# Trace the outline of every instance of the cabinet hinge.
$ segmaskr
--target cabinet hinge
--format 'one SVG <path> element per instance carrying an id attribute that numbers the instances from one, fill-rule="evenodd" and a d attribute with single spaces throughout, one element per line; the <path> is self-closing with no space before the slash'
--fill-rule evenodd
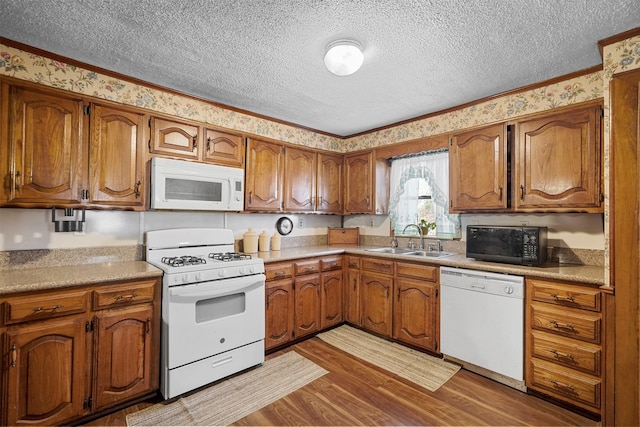
<path id="1" fill-rule="evenodd" d="M 601 203 L 605 201 L 604 200 L 605 198 L 603 193 L 600 193 L 599 196 L 599 200 Z"/>
<path id="2" fill-rule="evenodd" d="M 292 339 L 295 339 L 295 331 L 292 331 Z"/>
<path id="3" fill-rule="evenodd" d="M 281 201 L 281 208 L 283 211 L 284 207 L 284 201 Z"/>
<path id="4" fill-rule="evenodd" d="M 151 129 L 152 124 L 152 120 L 150 117 L 148 120 L 148 125 Z"/>
<path id="5" fill-rule="evenodd" d="M 83 409 L 92 409 L 92 397 L 87 397 L 89 398 L 84 399 L 83 404 Z"/>
<path id="6" fill-rule="evenodd" d="M 90 332 L 94 331 L 94 322 L 93 320 L 91 321 L 87 321 L 85 326 L 85 330 L 86 332 Z"/>
<path id="7" fill-rule="evenodd" d="M 605 109 L 601 108 L 600 109 L 601 118 L 604 118 L 604 110 Z"/>
<path id="8" fill-rule="evenodd" d="M 435 297 L 438 298 L 439 294 L 439 289 L 436 289 L 435 293 Z"/>
<path id="9" fill-rule="evenodd" d="M 282 149 L 282 153 L 285 154 L 286 154 L 286 147 L 283 146 Z"/>
<path id="10" fill-rule="evenodd" d="M 89 105 L 85 105 L 84 107 L 83 105 L 83 113 L 86 115 L 90 115 L 90 107 Z"/>
<path id="11" fill-rule="evenodd" d="M 451 137 L 449 143 L 451 147 L 453 144 L 453 137 Z"/>

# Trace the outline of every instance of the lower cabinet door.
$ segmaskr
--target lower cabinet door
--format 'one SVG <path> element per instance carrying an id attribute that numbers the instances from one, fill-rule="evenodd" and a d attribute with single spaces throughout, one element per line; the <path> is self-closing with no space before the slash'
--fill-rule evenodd
<path id="1" fill-rule="evenodd" d="M 393 277 L 372 273 L 363 273 L 361 277 L 360 290 L 362 318 L 362 327 L 368 330 L 390 337 L 392 333 L 392 327 L 391 294 L 393 286 Z"/>
<path id="2" fill-rule="evenodd" d="M 293 282 L 289 278 L 288 280 L 276 281 L 271 283 L 267 282 L 265 290 L 266 304 L 266 315 L 265 348 L 267 350 L 289 342 L 292 338 L 294 326 L 294 301 Z"/>
<path id="3" fill-rule="evenodd" d="M 120 310 L 111 310 L 100 313 L 96 317 L 95 341 L 96 367 L 95 378 L 94 409 L 98 409 L 110 406 L 137 395 L 141 395 L 156 388 L 158 383 L 158 352 L 153 352 L 154 334 L 159 334 L 159 326 L 153 323 L 153 305 L 140 305 Z"/>
<path id="4" fill-rule="evenodd" d="M 8 386 L 7 401 L 6 425 L 58 425 L 83 415 L 84 411 L 86 362 L 85 356 L 86 346 L 85 318 L 67 318 L 66 319 L 41 322 L 13 329 L 6 333 L 4 354 L 8 354 L 8 367 L 5 371 Z"/>
<path id="5" fill-rule="evenodd" d="M 320 288 L 321 286 L 319 274 L 312 274 L 299 277 L 295 279 L 295 337 L 298 338 L 319 331 L 321 327 L 321 309 Z"/>
<path id="6" fill-rule="evenodd" d="M 436 330 L 437 322 L 436 297 L 437 285 L 433 283 L 427 283 L 416 280 L 398 278 L 396 282 L 396 299 L 394 303 L 394 330 L 393 337 L 397 340 L 416 345 L 429 350 L 436 351 Z"/>

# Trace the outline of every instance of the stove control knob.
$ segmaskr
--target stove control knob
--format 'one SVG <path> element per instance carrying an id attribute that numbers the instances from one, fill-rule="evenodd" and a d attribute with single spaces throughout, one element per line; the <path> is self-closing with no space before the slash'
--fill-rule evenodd
<path id="1" fill-rule="evenodd" d="M 218 275 L 220 278 L 224 278 L 226 276 L 225 271 L 224 269 L 219 269 L 218 271 Z"/>
<path id="2" fill-rule="evenodd" d="M 196 281 L 200 281 L 201 279 L 201 273 L 197 272 L 199 273 L 195 273 L 195 279 Z"/>
<path id="3" fill-rule="evenodd" d="M 189 281 L 189 275 L 187 274 L 183 274 L 182 277 L 182 282 L 184 283 L 188 283 Z"/>
<path id="4" fill-rule="evenodd" d="M 508 285 L 504 288 L 504 292 L 507 294 L 511 294 L 515 291 L 514 290 L 513 286 L 509 285 Z"/>
<path id="5" fill-rule="evenodd" d="M 246 275 L 245 269 L 242 267 L 240 267 L 239 270 L 239 275 L 242 275 L 240 276 Z"/>

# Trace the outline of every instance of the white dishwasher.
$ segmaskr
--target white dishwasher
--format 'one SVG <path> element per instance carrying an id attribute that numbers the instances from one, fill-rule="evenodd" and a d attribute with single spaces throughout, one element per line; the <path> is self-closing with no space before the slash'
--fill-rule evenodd
<path id="1" fill-rule="evenodd" d="M 441 296 L 440 303 L 440 334 L 441 342 L 440 349 L 445 358 L 462 364 L 464 368 L 475 372 L 525 392 L 524 376 L 524 277 L 457 268 L 440 267 Z"/>

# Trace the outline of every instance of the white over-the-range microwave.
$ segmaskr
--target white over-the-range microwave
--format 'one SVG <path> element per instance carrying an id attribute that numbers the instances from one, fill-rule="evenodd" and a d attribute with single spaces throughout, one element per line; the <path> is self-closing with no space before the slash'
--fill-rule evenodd
<path id="1" fill-rule="evenodd" d="M 242 211 L 244 199 L 244 169 L 216 165 L 192 162 L 184 160 L 161 158 L 151 158 L 151 195 L 150 208 L 156 210 L 195 210 L 218 211 Z"/>

